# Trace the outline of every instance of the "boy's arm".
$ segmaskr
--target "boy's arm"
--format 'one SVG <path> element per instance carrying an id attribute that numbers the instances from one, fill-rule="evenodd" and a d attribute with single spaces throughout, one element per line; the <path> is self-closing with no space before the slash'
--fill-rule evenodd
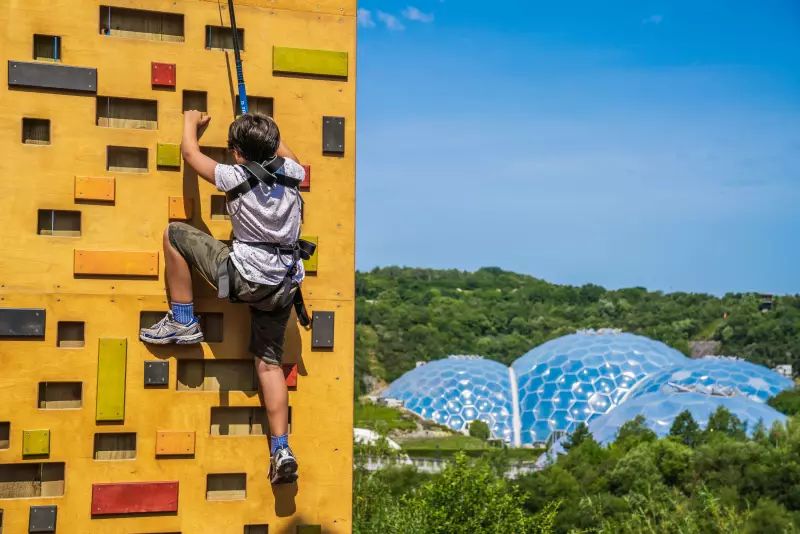
<path id="1" fill-rule="evenodd" d="M 198 139 L 205 130 L 211 120 L 210 116 L 195 110 L 185 111 L 183 134 L 181 146 L 181 150 L 183 158 L 187 164 L 195 170 L 199 176 L 215 185 L 215 171 L 217 162 L 200 151 Z"/>
<path id="2" fill-rule="evenodd" d="M 301 164 L 298 158 L 292 150 L 282 141 L 281 141 L 277 150 L 276 153 L 277 156 L 294 160 L 296 163 Z"/>

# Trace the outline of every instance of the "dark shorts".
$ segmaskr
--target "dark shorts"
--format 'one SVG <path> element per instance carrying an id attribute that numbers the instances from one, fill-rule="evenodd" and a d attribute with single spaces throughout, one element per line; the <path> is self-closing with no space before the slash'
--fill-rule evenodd
<path id="1" fill-rule="evenodd" d="M 201 274 L 210 285 L 217 287 L 217 275 L 220 265 L 226 262 L 231 252 L 230 246 L 185 223 L 174 222 L 169 224 L 168 232 L 169 241 L 185 260 Z M 251 330 L 249 350 L 257 357 L 269 364 L 281 365 L 286 327 L 291 313 L 292 304 L 290 300 L 288 305 L 269 311 L 263 311 L 251 307 Z M 244 302 L 254 302 L 273 294 L 281 286 L 264 285 L 248 281 L 235 270 L 233 277 L 233 286 L 235 295 Z"/>

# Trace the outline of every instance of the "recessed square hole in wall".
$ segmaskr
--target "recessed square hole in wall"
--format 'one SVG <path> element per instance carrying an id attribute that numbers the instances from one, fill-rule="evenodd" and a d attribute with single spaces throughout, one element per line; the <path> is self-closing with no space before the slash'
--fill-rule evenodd
<path id="1" fill-rule="evenodd" d="M 236 162 L 231 151 L 223 147 L 215 147 L 201 146 L 201 152 L 219 163 L 227 164 L 231 165 L 236 163 Z"/>
<path id="2" fill-rule="evenodd" d="M 76 211 L 56 210 L 40 209 L 38 211 L 37 234 L 42 235 L 72 237 L 79 237 L 81 234 L 81 211 Z"/>
<path id="3" fill-rule="evenodd" d="M 41 61 L 53 61 L 57 62 L 61 60 L 61 36 L 43 35 L 35 34 L 33 37 L 33 59 Z"/>
<path id="4" fill-rule="evenodd" d="M 85 343 L 84 332 L 85 322 L 65 321 L 59 321 L 57 331 L 57 346 L 61 348 L 75 348 L 84 347 Z"/>
<path id="5" fill-rule="evenodd" d="M 205 47 L 208 49 L 217 49 L 222 50 L 227 49 L 231 50 L 234 48 L 233 43 L 233 36 L 230 28 L 223 26 L 209 26 L 206 26 L 206 40 Z M 245 51 L 244 28 L 237 28 L 238 43 L 241 51 Z"/>
<path id="6" fill-rule="evenodd" d="M 0 449 L 8 449 L 10 445 L 10 422 L 0 422 Z"/>
<path id="7" fill-rule="evenodd" d="M 249 96 L 248 94 L 248 107 L 250 113 L 260 113 L 273 118 L 274 106 L 274 99 L 269 97 Z M 236 116 L 241 115 L 241 107 L 238 94 L 236 97 Z"/>
<path id="8" fill-rule="evenodd" d="M 96 101 L 96 125 L 103 127 L 108 127 L 142 129 L 156 129 L 158 125 L 157 118 L 157 101 L 151 100 L 97 96 Z"/>
<path id="9" fill-rule="evenodd" d="M 250 392 L 257 391 L 257 386 L 255 370 L 252 360 L 190 360 L 182 359 L 178 362 L 177 379 L 177 390 L 182 391 L 241 391 Z"/>
<path id="10" fill-rule="evenodd" d="M 297 525 L 295 534 L 322 534 L 321 525 Z"/>
<path id="11" fill-rule="evenodd" d="M 260 524 L 256 525 L 244 525 L 244 534 L 268 534 L 268 525 L 264 524 Z"/>
<path id="12" fill-rule="evenodd" d="M 207 112 L 207 92 L 201 91 L 183 90 L 183 111 L 196 110 L 203 112 Z"/>
<path id="13" fill-rule="evenodd" d="M 135 147 L 107 146 L 107 170 L 114 172 L 121 172 L 144 173 L 148 172 L 148 149 Z"/>
<path id="14" fill-rule="evenodd" d="M 134 459 L 136 456 L 136 433 L 96 433 L 94 437 L 94 460 L 115 460 Z"/>
<path id="15" fill-rule="evenodd" d="M 38 407 L 41 409 L 69 409 L 80 408 L 82 404 L 82 382 L 39 382 Z"/>
<path id="16" fill-rule="evenodd" d="M 139 328 L 148 328 L 152 326 L 159 321 L 165 317 L 166 311 L 140 311 L 140 317 Z"/>
<path id="17" fill-rule="evenodd" d="M 210 434 L 213 436 L 237 436 L 260 435 L 267 435 L 269 431 L 265 412 L 263 408 L 259 407 L 211 407 L 211 419 Z"/>
<path id="18" fill-rule="evenodd" d="M 51 463 L 0 464 L 0 499 L 62 496 L 64 492 L 64 462 Z"/>
<path id="19" fill-rule="evenodd" d="M 211 195 L 211 220 L 227 220 L 231 218 L 227 210 L 226 201 L 225 195 Z"/>
<path id="20" fill-rule="evenodd" d="M 26 144 L 43 145 L 50 145 L 50 120 L 46 119 L 24 118 L 22 120 L 22 143 Z"/>
<path id="21" fill-rule="evenodd" d="M 125 8 L 106 6 L 100 6 L 99 19 L 99 30 L 101 34 L 115 36 L 150 40 L 184 42 L 184 16 L 181 14 Z"/>
<path id="22" fill-rule="evenodd" d="M 204 335 L 205 342 L 211 343 L 223 341 L 223 313 L 198 313 L 198 314 L 200 328 Z"/>
<path id="23" fill-rule="evenodd" d="M 210 501 L 246 499 L 246 473 L 226 473 L 224 474 L 207 474 L 207 489 L 206 498 Z"/>

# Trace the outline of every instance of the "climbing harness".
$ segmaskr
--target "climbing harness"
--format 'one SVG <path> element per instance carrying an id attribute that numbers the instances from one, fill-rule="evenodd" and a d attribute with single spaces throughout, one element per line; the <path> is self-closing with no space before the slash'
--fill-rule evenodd
<path id="1" fill-rule="evenodd" d="M 283 263 L 283 256 L 289 255 L 293 258 L 289 264 L 284 264 L 287 268 L 287 273 L 282 282 L 275 286 L 275 290 L 257 301 L 246 303 L 258 310 L 269 311 L 287 306 L 291 297 L 300 324 L 305 327 L 310 326 L 310 321 L 299 285 L 293 288 L 292 277 L 296 274 L 298 261 L 310 259 L 316 248 L 316 244 L 302 239 L 298 239 L 292 244 L 235 240 L 238 242 L 262 249 L 276 255 Z M 261 164 L 251 161 L 240 166 L 247 171 L 248 179 L 225 193 L 230 215 L 230 204 L 238 199 L 239 205 L 234 215 L 241 209 L 242 196 L 256 188 L 266 186 L 270 189 L 276 185 L 282 185 L 299 191 L 300 180 L 276 173 L 284 165 L 285 159 L 277 156 L 270 161 Z M 238 298 L 234 288 L 235 272 L 236 268 L 230 256 L 218 268 L 218 298 L 228 298 L 231 302 L 246 302 Z"/>

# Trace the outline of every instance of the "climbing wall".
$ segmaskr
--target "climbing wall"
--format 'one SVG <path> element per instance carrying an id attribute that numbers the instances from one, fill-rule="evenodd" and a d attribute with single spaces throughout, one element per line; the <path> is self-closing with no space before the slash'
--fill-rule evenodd
<path id="1" fill-rule="evenodd" d="M 236 4 L 250 108 L 274 115 L 285 139 L 307 167 L 303 235 L 318 242 L 318 251 L 306 265 L 304 292 L 314 326 L 307 331 L 292 322 L 287 333 L 284 373 L 290 388 L 290 440 L 301 465 L 299 484 L 272 488 L 268 482 L 268 431 L 248 349 L 248 308 L 215 299 L 214 292 L 196 276 L 195 301 L 208 341 L 196 346 L 147 347 L 138 340 L 138 329 L 166 312 L 162 234 L 169 221 L 185 221 L 226 241 L 232 231 L 219 194 L 182 164 L 179 147 L 185 108 L 206 110 L 213 119 L 200 144 L 213 158 L 226 159 L 226 128 L 237 112 L 235 73 L 226 1 L 212 0 L 5 0 L 0 7 L 0 54 L 8 66 L 0 83 L 0 404 L 0 532 L 243 534 L 345 532 L 351 531 L 352 422 L 354 288 L 355 2 L 351 0 L 238 0 Z"/>

